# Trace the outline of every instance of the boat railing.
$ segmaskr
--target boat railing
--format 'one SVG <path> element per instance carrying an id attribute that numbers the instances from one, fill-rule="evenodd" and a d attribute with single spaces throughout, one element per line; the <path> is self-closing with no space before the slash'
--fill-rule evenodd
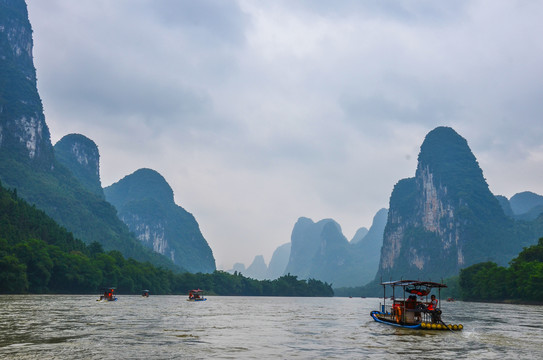
<path id="1" fill-rule="evenodd" d="M 381 310 L 385 317 L 390 320 L 395 321 L 399 323 L 414 324 L 418 324 L 424 322 L 430 323 L 431 322 L 435 322 L 436 315 L 439 311 L 435 311 L 427 310 L 425 305 L 422 303 L 416 304 L 418 305 L 414 308 L 405 307 L 406 303 L 402 301 L 396 301 L 395 303 L 386 305 L 380 304 Z"/>

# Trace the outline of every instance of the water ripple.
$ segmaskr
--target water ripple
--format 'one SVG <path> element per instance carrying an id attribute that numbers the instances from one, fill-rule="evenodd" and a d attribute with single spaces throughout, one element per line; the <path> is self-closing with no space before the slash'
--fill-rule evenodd
<path id="1" fill-rule="evenodd" d="M 306 359 L 370 358 L 375 359 L 498 359 L 508 358 L 543 359 L 543 335 L 540 329 L 543 318 L 543 307 L 502 304 L 487 304 L 458 302 L 443 304 L 444 320 L 449 323 L 462 323 L 466 327 L 464 332 L 432 332 L 401 329 L 376 323 L 369 316 L 369 311 L 378 307 L 379 299 L 316 298 L 216 297 L 210 296 L 206 302 L 198 303 L 186 302 L 184 296 L 153 296 L 146 298 L 135 296 L 119 296 L 119 301 L 112 303 L 95 302 L 96 296 L 0 296 L 0 358 L 19 359 L 99 359 L 107 358 L 164 359 L 192 358 L 251 359 L 277 358 Z"/>

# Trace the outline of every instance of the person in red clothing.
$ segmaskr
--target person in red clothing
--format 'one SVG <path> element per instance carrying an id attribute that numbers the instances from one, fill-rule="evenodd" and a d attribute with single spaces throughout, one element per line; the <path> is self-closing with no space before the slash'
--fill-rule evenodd
<path id="1" fill-rule="evenodd" d="M 431 295 L 431 302 L 429 304 L 427 309 L 430 311 L 435 311 L 437 309 L 438 301 L 435 296 L 436 295 Z"/>
<path id="2" fill-rule="evenodd" d="M 438 300 L 436 299 L 435 295 L 431 295 L 431 301 L 427 307 L 427 311 L 431 313 L 432 323 L 437 323 L 441 322 L 441 318 L 440 317 L 441 311 L 437 308 L 438 304 Z"/>

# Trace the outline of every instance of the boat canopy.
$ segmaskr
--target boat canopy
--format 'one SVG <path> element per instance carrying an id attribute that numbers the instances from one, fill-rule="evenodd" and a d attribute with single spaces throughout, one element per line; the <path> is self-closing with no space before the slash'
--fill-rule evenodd
<path id="1" fill-rule="evenodd" d="M 438 288 L 444 288 L 448 286 L 445 284 L 427 281 L 405 280 L 400 280 L 398 281 L 394 281 L 382 282 L 381 285 L 385 286 L 387 285 L 391 286 L 412 287 L 417 287 Z"/>

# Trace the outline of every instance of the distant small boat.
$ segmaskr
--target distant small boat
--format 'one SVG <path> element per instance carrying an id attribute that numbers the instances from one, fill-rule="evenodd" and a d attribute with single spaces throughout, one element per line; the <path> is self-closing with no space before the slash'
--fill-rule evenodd
<path id="1" fill-rule="evenodd" d="M 448 299 L 447 297 L 447 302 L 454 302 L 455 301 L 454 298 L 450 297 Z"/>
<path id="2" fill-rule="evenodd" d="M 197 289 L 195 290 L 190 290 L 188 299 L 186 300 L 189 301 L 206 301 L 207 299 L 205 298 L 203 290 Z"/>
<path id="3" fill-rule="evenodd" d="M 115 292 L 116 288 L 115 288 L 112 287 L 104 289 L 103 295 L 100 295 L 100 298 L 96 300 L 98 301 L 117 301 L 117 299 L 115 295 Z"/>
<path id="4" fill-rule="evenodd" d="M 142 290 L 142 297 L 149 297 L 149 290 Z"/>

